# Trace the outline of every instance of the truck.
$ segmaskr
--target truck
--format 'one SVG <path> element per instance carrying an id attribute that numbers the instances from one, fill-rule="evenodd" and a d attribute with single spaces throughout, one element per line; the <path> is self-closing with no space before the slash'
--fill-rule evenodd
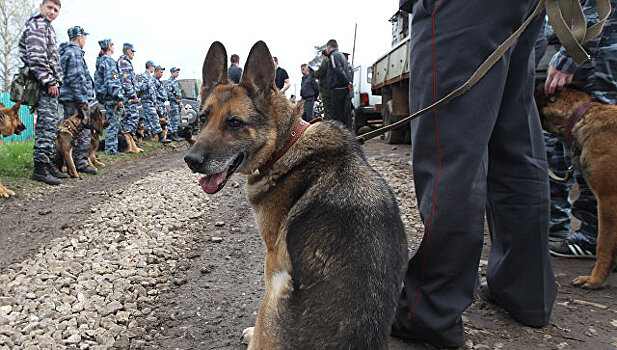
<path id="1" fill-rule="evenodd" d="M 353 108 L 352 113 L 355 123 L 355 130 L 358 135 L 368 132 L 382 125 L 382 119 L 379 110 L 375 107 L 381 104 L 382 98 L 372 94 L 371 84 L 372 74 L 372 66 L 362 65 L 354 67 L 353 84 L 354 85 L 352 102 Z"/>
<path id="2" fill-rule="evenodd" d="M 392 48 L 384 55 L 375 61 L 371 68 L 372 74 L 371 85 L 372 95 L 381 96 L 382 102 L 375 107 L 379 112 L 384 126 L 392 124 L 399 121 L 405 117 L 409 116 L 409 67 L 410 33 L 411 15 L 398 10 L 389 20 L 392 24 Z M 385 141 L 392 144 L 403 143 L 410 143 L 410 127 L 408 126 L 388 131 L 384 136 Z"/>

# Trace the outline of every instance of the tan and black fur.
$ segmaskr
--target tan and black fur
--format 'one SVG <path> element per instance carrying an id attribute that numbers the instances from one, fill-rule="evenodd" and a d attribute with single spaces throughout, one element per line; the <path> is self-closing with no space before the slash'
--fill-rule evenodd
<path id="1" fill-rule="evenodd" d="M 109 126 L 109 123 L 106 118 L 104 113 L 101 113 L 100 122 L 98 119 L 92 123 L 98 124 L 93 126 L 90 130 L 91 135 L 89 151 L 88 159 L 87 160 L 90 167 L 95 168 L 95 164 L 96 165 L 103 167 L 106 165 L 100 161 L 98 157 L 96 157 L 96 152 L 99 148 L 100 138 L 103 130 Z"/>
<path id="2" fill-rule="evenodd" d="M 12 108 L 7 108 L 0 102 L 0 132 L 3 137 L 8 137 L 14 134 L 18 135 L 26 129 L 26 128 L 20 120 L 19 115 L 20 103 L 15 104 Z M 5 187 L 0 180 L 0 197 L 7 198 L 15 194 L 13 191 Z M 2 138 L 0 138 L 0 149 L 2 145 Z"/>
<path id="3" fill-rule="evenodd" d="M 77 108 L 75 114 L 64 121 L 58 124 L 58 135 L 55 144 L 56 148 L 55 165 L 61 171 L 65 165 L 69 175 L 74 178 L 81 178 L 73 161 L 72 153 L 75 141 L 75 135 L 80 134 L 84 128 L 92 128 L 98 132 L 102 132 L 103 124 L 103 114 L 97 106 L 89 111 L 88 116 L 83 109 Z"/>
<path id="4" fill-rule="evenodd" d="M 581 276 L 572 281 L 576 285 L 586 288 L 595 289 L 603 287 L 611 270 L 614 266 L 617 252 L 617 145 L 615 141 L 617 137 L 617 106 L 597 103 L 586 112 L 583 119 L 576 123 L 572 129 L 573 142 L 572 146 L 574 165 L 581 170 L 587 183 L 598 200 L 598 231 L 596 259 L 596 264 L 590 276 Z M 592 100 L 588 95 L 580 91 L 565 88 L 552 96 L 546 97 L 542 89 L 536 90 L 536 100 L 544 129 L 563 138 L 569 118 L 582 103 Z"/>
<path id="5" fill-rule="evenodd" d="M 399 293 L 407 254 L 407 244 L 396 201 L 391 190 L 381 176 L 368 165 L 360 147 L 351 134 L 338 122 L 321 122 L 311 125 L 293 146 L 270 168 L 257 172 L 275 152 L 283 147 L 302 111 L 302 104 L 292 105 L 274 86 L 274 64 L 266 44 L 260 41 L 255 44 L 248 56 L 240 85 L 231 84 L 227 75 L 227 55 L 224 47 L 219 41 L 212 44 L 204 62 L 200 114 L 206 119 L 200 133 L 185 159 L 192 171 L 207 175 L 199 181 L 206 192 L 214 193 L 222 189 L 229 177 L 236 171 L 248 175 L 247 191 L 261 235 L 267 248 L 265 264 L 265 294 L 261 303 L 254 328 L 245 329 L 244 335 L 250 340 L 249 349 L 387 349 L 390 327 Z"/>

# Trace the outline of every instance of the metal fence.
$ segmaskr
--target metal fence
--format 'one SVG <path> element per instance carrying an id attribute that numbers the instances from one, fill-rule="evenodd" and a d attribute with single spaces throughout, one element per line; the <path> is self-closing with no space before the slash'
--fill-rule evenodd
<path id="1" fill-rule="evenodd" d="M 24 141 L 30 139 L 34 137 L 35 121 L 35 116 L 29 113 L 30 106 L 21 106 L 19 111 L 19 115 L 22 122 L 25 126 L 26 130 L 19 135 L 15 135 L 2 139 L 5 141 Z M 10 100 L 10 96 L 8 92 L 0 93 L 0 103 L 4 104 L 7 107 L 12 107 L 15 103 Z"/>

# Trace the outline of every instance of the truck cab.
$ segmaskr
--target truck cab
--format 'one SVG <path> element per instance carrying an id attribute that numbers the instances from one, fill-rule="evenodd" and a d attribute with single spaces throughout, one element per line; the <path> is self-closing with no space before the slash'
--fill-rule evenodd
<path id="1" fill-rule="evenodd" d="M 372 71 L 372 66 L 361 65 L 354 68 L 353 83 L 353 100 L 352 98 L 353 111 L 352 111 L 355 123 L 355 130 L 357 134 L 362 134 L 370 131 L 374 128 L 382 126 L 380 110 L 376 107 L 381 104 L 382 99 L 381 96 L 373 95 L 371 87 Z"/>

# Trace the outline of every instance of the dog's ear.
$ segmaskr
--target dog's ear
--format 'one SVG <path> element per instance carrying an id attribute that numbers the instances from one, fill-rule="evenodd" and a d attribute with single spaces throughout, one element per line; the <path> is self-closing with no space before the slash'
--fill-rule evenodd
<path id="1" fill-rule="evenodd" d="M 13 111 L 16 113 L 18 113 L 19 110 L 21 106 L 21 102 L 17 102 L 14 106 L 12 106 Z"/>
<path id="2" fill-rule="evenodd" d="M 201 100 L 205 101 L 209 95 L 218 84 L 229 84 L 227 65 L 227 55 L 226 50 L 222 43 L 216 41 L 211 44 L 205 59 L 202 70 Z"/>
<path id="3" fill-rule="evenodd" d="M 264 41 L 259 41 L 253 45 L 247 58 L 245 66 L 240 83 L 243 86 L 251 93 L 261 94 L 266 96 L 277 90 L 274 84 L 275 74 L 275 69 L 273 59 L 267 46 Z"/>

